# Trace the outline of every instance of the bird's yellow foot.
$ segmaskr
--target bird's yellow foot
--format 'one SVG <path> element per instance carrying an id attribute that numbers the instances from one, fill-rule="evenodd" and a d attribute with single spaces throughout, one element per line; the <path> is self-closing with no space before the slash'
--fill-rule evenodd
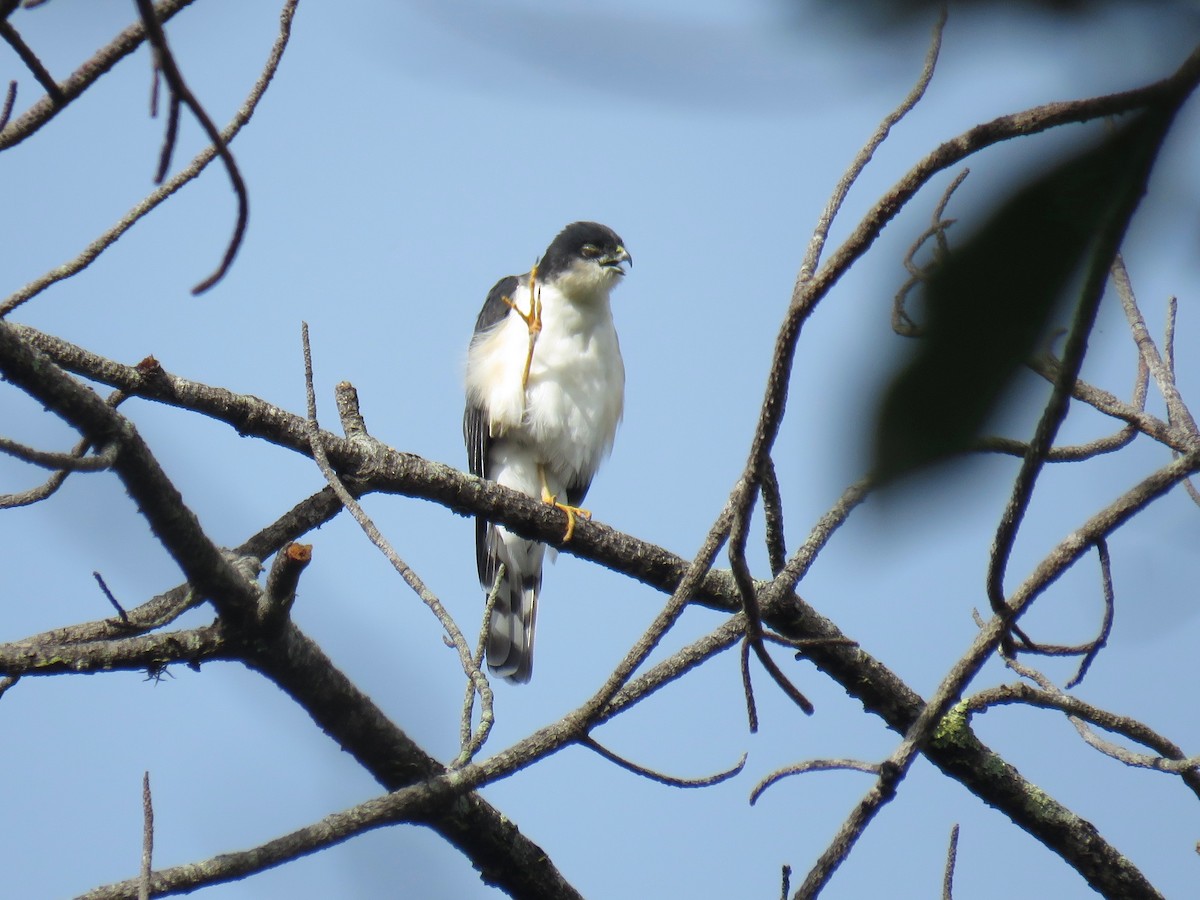
<path id="1" fill-rule="evenodd" d="M 543 484 L 542 498 L 543 502 L 563 511 L 567 517 L 567 526 L 563 539 L 564 543 L 569 542 L 573 535 L 576 519 L 578 517 L 590 520 L 591 512 L 586 509 L 558 502 L 556 496 L 550 493 L 548 489 Z"/>
<path id="2" fill-rule="evenodd" d="M 536 342 L 542 328 L 542 309 L 540 297 L 540 289 L 537 283 L 538 267 L 536 263 L 532 268 L 529 277 L 530 309 L 528 313 L 522 312 L 509 296 L 500 297 L 526 324 L 529 334 L 529 341 L 527 354 L 522 376 L 522 390 L 527 390 L 533 356 Z"/>

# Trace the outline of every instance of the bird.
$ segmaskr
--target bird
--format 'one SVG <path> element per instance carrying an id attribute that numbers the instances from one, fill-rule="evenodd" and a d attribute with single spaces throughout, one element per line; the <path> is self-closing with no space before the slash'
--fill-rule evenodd
<path id="1" fill-rule="evenodd" d="M 478 316 L 467 354 L 464 430 L 470 473 L 540 499 L 565 513 L 564 544 L 572 538 L 577 518 L 591 518 L 581 506 L 599 466 L 611 451 L 623 412 L 625 372 L 609 298 L 633 261 L 622 240 L 609 226 L 582 220 L 563 227 L 528 274 L 505 276 L 492 287 Z M 476 561 L 480 585 L 489 596 L 503 564 L 487 637 L 487 663 L 492 673 L 511 683 L 527 683 L 531 679 L 536 619 L 546 545 L 514 534 L 502 525 L 477 517 L 475 527 Z"/>

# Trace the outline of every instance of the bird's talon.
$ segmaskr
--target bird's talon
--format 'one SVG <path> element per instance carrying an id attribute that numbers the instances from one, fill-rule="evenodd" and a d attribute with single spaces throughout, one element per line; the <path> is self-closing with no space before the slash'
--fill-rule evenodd
<path id="1" fill-rule="evenodd" d="M 542 499 L 546 504 L 564 512 L 567 518 L 567 526 L 562 540 L 565 544 L 572 539 L 577 517 L 590 520 L 592 515 L 589 510 L 558 502 L 556 496 L 545 492 Z"/>

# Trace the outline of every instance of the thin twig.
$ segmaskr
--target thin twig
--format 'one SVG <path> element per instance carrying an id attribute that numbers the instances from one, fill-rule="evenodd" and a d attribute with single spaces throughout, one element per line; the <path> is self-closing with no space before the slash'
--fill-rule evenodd
<path id="1" fill-rule="evenodd" d="M 93 575 L 104 595 L 117 612 L 122 624 L 129 625 L 130 621 L 128 615 L 123 607 L 115 597 L 107 585 L 104 579 L 99 571 L 93 571 Z"/>
<path id="2" fill-rule="evenodd" d="M 799 547 L 780 572 L 763 592 L 761 600 L 764 607 L 772 607 L 793 591 L 796 585 L 828 542 L 848 517 L 868 496 L 874 485 L 869 477 L 865 477 L 848 486 L 832 507 L 815 523 L 805 542 Z"/>
<path id="3" fill-rule="evenodd" d="M 783 692 L 805 713 L 811 715 L 814 711 L 813 705 L 791 682 L 784 674 L 767 651 L 762 639 L 762 615 L 756 588 L 745 557 L 749 517 L 754 504 L 754 492 L 743 477 L 734 493 L 735 503 L 734 521 L 729 541 L 729 558 L 733 575 L 746 613 L 747 629 L 747 641 L 760 662 Z M 752 695 L 747 691 L 747 696 L 752 704 Z M 756 715 L 752 715 L 752 722 L 756 721 Z M 741 502 L 735 502 L 740 494 Z"/>
<path id="4" fill-rule="evenodd" d="M 1115 600 L 1109 552 L 1106 540 L 1100 539 L 1095 542 L 1101 571 L 1101 578 L 1104 607 L 1104 613 L 1099 634 L 1089 645 L 1076 673 L 1065 685 L 1069 690 L 1081 683 L 1099 653 L 1107 644 L 1111 631 L 1114 618 Z"/>
<path id="5" fill-rule="evenodd" d="M 956 865 L 960 826 L 956 822 L 951 830 L 943 878 L 942 895 L 942 900 L 953 900 L 953 884 Z"/>
<path id="6" fill-rule="evenodd" d="M 27 45 L 16 30 L 6 18 L 0 18 L 0 36 L 13 50 L 26 66 L 54 103 L 60 105 L 64 104 L 66 100 L 64 93 L 53 77 L 47 70 L 33 50 Z"/>
<path id="7" fill-rule="evenodd" d="M 169 170 L 173 153 L 177 140 L 180 117 L 181 102 L 178 95 L 173 91 L 169 91 L 167 121 L 158 165 L 153 180 L 154 184 L 159 185 L 164 181 Z M 158 85 L 160 68 L 156 64 L 155 71 L 155 84 Z"/>
<path id="8" fill-rule="evenodd" d="M 854 771 L 878 775 L 880 770 L 879 764 L 850 759 L 812 759 L 780 769 L 772 773 L 757 784 L 750 793 L 749 802 L 753 806 L 766 790 L 783 779 L 795 775 L 823 771 Z"/>
<path id="9" fill-rule="evenodd" d="M 986 580 L 987 595 L 995 613 L 1006 612 L 1003 582 L 1007 566 L 1020 526 L 1031 500 L 1034 487 L 1056 435 L 1068 412 L 1072 387 L 1079 374 L 1110 269 L 1126 230 L 1140 199 L 1163 136 L 1167 133 L 1181 99 L 1173 107 L 1160 110 L 1153 120 L 1146 120 L 1145 129 L 1152 129 L 1142 140 L 1154 140 L 1153 149 L 1140 155 L 1137 172 L 1129 172 L 1121 194 L 1113 198 L 1113 207 L 1098 230 L 1067 338 L 1061 367 L 1050 398 L 1045 405 L 1027 454 L 1015 479 L 1010 497 L 997 528 L 990 555 Z"/>
<path id="10" fill-rule="evenodd" d="M 739 659 L 743 690 L 748 722 L 748 731 L 752 734 L 757 733 L 759 726 L 759 721 L 753 689 L 752 678 L 749 662 L 751 643 L 747 636 L 743 636 L 740 645 Z"/>
<path id="11" fill-rule="evenodd" d="M 592 750 L 605 759 L 628 771 L 667 786 L 681 788 L 700 788 L 712 786 L 733 778 L 743 770 L 748 756 L 744 753 L 735 766 L 712 775 L 690 779 L 667 775 L 634 763 L 607 749 L 590 736 L 586 735 L 580 739 L 578 743 Z"/>
<path id="12" fill-rule="evenodd" d="M 898 783 L 902 780 L 917 753 L 916 747 L 906 738 L 894 754 L 879 766 L 876 782 L 857 803 L 825 850 L 807 873 L 804 881 L 794 894 L 795 900 L 810 900 L 818 895 L 837 869 L 845 860 L 876 815 L 894 797 Z"/>
<path id="13" fill-rule="evenodd" d="M 1175 359 L 1174 348 L 1177 313 L 1177 300 L 1176 296 L 1169 296 L 1167 303 L 1166 320 L 1164 332 L 1163 363 L 1171 383 L 1175 384 Z M 1200 491 L 1191 478 L 1184 481 L 1185 489 L 1195 504 L 1200 506 Z"/>
<path id="14" fill-rule="evenodd" d="M 139 22 L 128 27 L 81 65 L 59 85 L 65 100 L 60 103 L 48 95 L 36 102 L 17 119 L 0 130 L 0 150 L 7 149 L 30 137 L 109 71 L 122 59 L 136 50 L 145 38 L 145 27 Z M 162 0 L 155 7 L 159 21 L 167 21 L 195 0 Z"/>
<path id="15" fill-rule="evenodd" d="M 138 900 L 148 900 L 151 896 L 151 883 L 154 834 L 154 818 L 149 774 L 147 770 L 143 775 L 142 792 L 143 822 L 143 840 L 138 892 Z"/>
<path id="16" fill-rule="evenodd" d="M 847 194 L 875 152 L 887 137 L 891 130 L 921 99 L 932 78 L 940 51 L 942 35 L 948 13 L 943 7 L 933 30 L 933 35 L 921 73 L 916 83 L 898 107 L 886 116 L 866 143 L 860 150 L 838 183 L 820 216 L 801 266 L 798 281 L 808 280 L 815 272 L 831 226 L 838 213 Z"/>
<path id="17" fill-rule="evenodd" d="M 486 677 L 474 660 L 473 654 L 461 631 L 441 602 L 410 567 L 402 559 L 347 489 L 330 464 L 323 445 L 324 435 L 318 424 L 311 349 L 307 322 L 302 324 L 302 337 L 310 446 L 315 460 L 330 486 L 373 544 L 381 551 L 402 578 L 437 618 L 457 653 L 464 672 L 479 693 L 481 704 L 481 720 L 479 728 L 455 764 L 460 765 L 473 756 L 486 741 L 493 721 L 492 711 L 493 695 Z"/>
<path id="18" fill-rule="evenodd" d="M 712 525 L 699 551 L 689 564 L 667 602 L 650 625 L 609 676 L 605 683 L 579 710 L 579 721 L 597 721 L 603 710 L 610 705 L 615 697 L 675 623 L 690 602 L 712 566 L 718 552 L 728 538 L 730 509 L 729 503 Z"/>
<path id="19" fill-rule="evenodd" d="M 786 534 L 784 525 L 782 497 L 773 459 L 768 455 L 760 472 L 760 490 L 762 496 L 769 564 L 773 577 L 779 574 L 786 563 Z"/>
<path id="20" fill-rule="evenodd" d="M 42 451 L 21 444 L 0 436 L 0 451 L 44 468 L 77 472 L 95 472 L 110 468 L 116 454 L 116 447 L 111 445 L 95 456 L 83 457 L 74 454 Z"/>
<path id="21" fill-rule="evenodd" d="M 935 67 L 946 17 L 944 9 L 934 28 L 929 52 L 917 83 L 898 107 L 884 119 L 840 180 L 819 219 L 798 274 L 787 319 L 778 336 L 766 393 L 748 460 L 742 477 L 731 493 L 729 507 L 732 513 L 729 558 L 747 614 L 748 637 L 760 661 L 787 696 L 807 713 L 812 713 L 812 705 L 784 675 L 768 654 L 760 636 L 762 631 L 759 604 L 745 560 L 745 544 L 749 519 L 785 408 L 795 338 L 798 334 L 797 297 L 812 280 L 831 226 L 849 190 L 895 124 L 914 107 L 925 91 Z"/>
<path id="22" fill-rule="evenodd" d="M 188 581 L 232 623 L 242 623 L 255 614 L 259 587 L 235 568 L 204 530 L 195 514 L 187 504 L 131 421 L 27 342 L 11 324 L 0 319 L 0 370 L 6 379 L 52 410 L 94 443 L 120 445 L 112 468 L 160 543 L 180 567 Z"/>
<path id="23" fill-rule="evenodd" d="M 1129 276 L 1122 257 L 1118 254 L 1112 263 L 1112 278 L 1140 355 L 1149 369 L 1166 404 L 1169 424 L 1182 428 L 1195 439 L 1200 441 L 1200 432 L 1180 394 L 1173 376 L 1173 367 L 1166 364 L 1149 332 L 1137 302 Z"/>
<path id="24" fill-rule="evenodd" d="M 209 146 L 196 155 L 189 165 L 147 196 L 107 231 L 98 237 L 73 259 L 25 285 L 0 303 L 0 319 L 52 285 L 83 270 L 136 223 L 187 183 L 195 179 L 217 156 L 216 146 Z M 298 0 L 286 0 L 280 14 L 280 29 L 261 74 L 242 105 L 221 134 L 224 144 L 229 144 L 251 118 L 276 72 L 290 38 L 292 22 Z M 142 40 L 142 28 L 138 26 L 123 33 L 113 45 L 115 54 L 111 60 L 106 55 L 102 62 L 110 67 L 124 54 L 132 51 Z M 162 21 L 195 0 L 171 0 L 158 6 L 158 20 Z M 8 130 L 0 133 L 0 150 L 7 146 L 3 139 Z M 24 115 L 12 128 L 16 129 L 26 120 Z"/>
<path id="25" fill-rule="evenodd" d="M 1085 741 L 1101 752 L 1127 765 L 1180 775 L 1193 793 L 1200 797 L 1200 756 L 1188 757 L 1179 746 L 1138 720 L 1101 709 L 1059 689 L 1041 673 L 1006 657 L 1006 663 L 1021 675 L 1036 682 L 1038 687 L 1021 682 L 984 689 L 964 700 L 963 707 L 968 716 L 984 712 L 993 706 L 1018 704 L 1056 710 L 1066 714 Z M 1132 753 L 1097 737 L 1084 726 L 1086 721 L 1150 748 L 1158 754 L 1154 756 Z"/>
<path id="26" fill-rule="evenodd" d="M 70 473 L 77 470 L 73 463 L 61 467 L 42 484 L 34 488 L 13 494 L 0 494 L 0 509 L 14 508 L 39 502 L 54 494 L 65 481 Z M 84 439 L 77 443 L 64 458 L 74 461 L 82 460 L 92 445 L 91 441 Z M 109 394 L 105 402 L 114 409 L 128 398 L 128 394 L 120 389 Z M 102 456 L 108 464 L 102 468 L 110 468 L 115 457 L 106 454 Z M 106 450 L 115 455 L 117 445 L 110 445 Z M 92 463 L 85 463 L 81 468 L 86 471 Z M 62 456 L 57 453 L 52 456 Z"/>
<path id="27" fill-rule="evenodd" d="M 902 262 L 911 277 L 901 286 L 893 300 L 892 327 L 894 332 L 903 336 L 914 337 L 922 335 L 924 331 L 909 314 L 906 307 L 908 296 L 916 286 L 926 280 L 929 268 L 918 266 L 915 261 L 915 256 L 931 238 L 936 239 L 932 263 L 937 266 L 948 254 L 950 249 L 945 233 L 957 220 L 945 218 L 945 211 L 952 196 L 965 180 L 971 170 L 964 168 L 951 181 L 943 193 L 933 212 L 930 225 L 909 248 Z"/>
<path id="28" fill-rule="evenodd" d="M 15 103 L 17 95 L 17 82 L 12 79 L 7 87 L 3 104 L 0 108 L 0 132 L 2 132 L 9 122 Z"/>
<path id="29" fill-rule="evenodd" d="M 226 274 L 242 242 L 248 219 L 248 193 L 240 172 L 223 136 L 186 84 L 167 43 L 166 37 L 151 0 L 135 0 L 146 30 L 147 39 L 155 49 L 156 61 L 172 92 L 172 108 L 168 126 L 168 141 L 164 147 L 157 180 L 161 180 L 169 163 L 170 149 L 174 142 L 172 125 L 178 125 L 177 103 L 181 102 L 189 107 L 224 164 L 237 197 L 238 209 L 234 231 L 221 262 L 215 272 L 192 289 L 193 295 L 199 295 L 212 287 Z"/>
<path id="30" fill-rule="evenodd" d="M 481 670 L 487 645 L 493 613 L 503 584 L 506 571 L 505 563 L 500 562 L 494 580 L 485 600 L 485 607 L 475 651 L 472 660 L 475 668 Z M 460 759 L 468 762 L 473 754 L 471 741 L 473 730 L 474 700 L 478 693 L 474 679 L 468 677 L 466 687 L 460 727 Z M 494 718 L 488 725 L 489 729 L 494 723 Z M 487 709 L 480 716 L 487 715 Z"/>

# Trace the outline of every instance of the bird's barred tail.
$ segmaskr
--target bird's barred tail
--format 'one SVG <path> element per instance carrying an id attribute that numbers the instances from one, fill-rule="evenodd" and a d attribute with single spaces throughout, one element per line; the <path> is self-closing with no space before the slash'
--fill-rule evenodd
<path id="1" fill-rule="evenodd" d="M 527 683 L 531 678 L 532 670 L 537 604 L 541 581 L 543 545 L 515 538 L 505 531 L 504 536 L 505 551 L 505 576 L 500 585 L 490 622 L 487 646 L 487 663 L 492 673 L 513 683 Z"/>

